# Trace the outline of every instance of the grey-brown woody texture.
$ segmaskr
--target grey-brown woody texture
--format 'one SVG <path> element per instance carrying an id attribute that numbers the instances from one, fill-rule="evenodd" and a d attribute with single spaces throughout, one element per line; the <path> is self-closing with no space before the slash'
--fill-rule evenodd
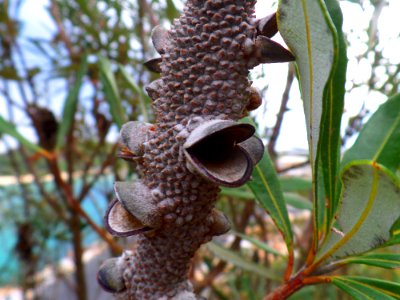
<path id="1" fill-rule="evenodd" d="M 243 185 L 250 177 L 253 167 L 261 158 L 264 150 L 261 140 L 254 136 L 254 127 L 236 122 L 250 110 L 258 107 L 261 101 L 248 79 L 249 69 L 261 63 L 280 62 L 292 60 L 292 54 L 268 38 L 277 32 L 275 15 L 260 21 L 253 18 L 255 1 L 235 0 L 193 0 L 187 2 L 182 15 L 173 25 L 170 31 L 157 27 L 153 30 L 152 41 L 161 58 L 154 58 L 146 64 L 152 71 L 161 72 L 161 78 L 149 85 L 146 89 L 152 99 L 156 120 L 155 124 L 129 122 L 121 130 L 121 157 L 136 162 L 141 181 L 115 184 L 116 200 L 112 202 L 106 214 L 105 221 L 110 232 L 118 236 L 139 234 L 135 249 L 118 258 L 110 259 L 102 265 L 98 274 L 99 283 L 107 290 L 116 294 L 118 299 L 197 299 L 187 278 L 191 259 L 201 244 L 208 242 L 213 236 L 223 234 L 229 230 L 229 222 L 225 216 L 214 208 L 220 185 L 231 187 Z"/>

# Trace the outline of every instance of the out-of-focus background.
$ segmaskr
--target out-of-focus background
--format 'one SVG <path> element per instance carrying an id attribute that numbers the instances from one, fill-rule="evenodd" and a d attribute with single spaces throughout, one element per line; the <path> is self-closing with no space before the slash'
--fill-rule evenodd
<path id="1" fill-rule="evenodd" d="M 115 240 L 104 229 L 102 218 L 108 203 L 113 197 L 113 182 L 136 177 L 134 166 L 116 159 L 118 132 L 115 115 L 125 120 L 141 120 L 151 122 L 153 118 L 150 101 L 142 88 L 159 76 L 146 70 L 142 63 L 156 54 L 149 40 L 151 29 L 160 23 L 168 28 L 183 6 L 182 2 L 170 0 L 0 0 L 0 299 L 111 299 L 111 295 L 101 292 L 96 283 L 96 271 L 102 259 L 118 253 L 122 247 L 127 247 L 135 240 Z M 400 91 L 400 29 L 398 17 L 400 2 L 396 0 L 341 0 L 344 17 L 344 30 L 348 43 L 349 62 L 345 113 L 343 117 L 342 143 L 344 149 L 350 146 L 368 117 L 389 97 Z M 305 253 L 310 232 L 310 189 L 307 142 L 305 124 L 299 90 L 293 67 L 288 64 L 258 66 L 251 74 L 252 79 L 263 95 L 264 103 L 253 115 L 270 154 L 274 160 L 292 204 L 290 211 L 298 244 L 299 256 Z M 284 252 L 284 245 L 267 215 L 256 206 L 250 194 L 244 189 L 242 194 L 224 191 L 218 204 L 231 219 L 235 231 L 257 237 L 278 252 L 266 256 L 234 234 L 224 235 L 224 242 L 229 244 L 232 256 L 204 247 L 195 258 L 192 276 L 197 291 L 212 299 L 259 299 L 273 284 L 243 266 L 243 257 L 250 258 L 254 265 L 279 268 L 279 255 Z M 345 299 L 344 295 L 331 288 L 313 288 L 305 289 L 301 299 Z M 358 266 L 353 272 L 363 274 L 373 271 L 375 276 L 400 281 L 400 272 L 372 270 Z M 276 10 L 276 1 L 259 0 L 256 9 L 257 17 L 266 16 Z M 229 258 L 228 262 L 218 259 L 218 254 Z M 38 152 L 36 146 L 46 151 Z"/>

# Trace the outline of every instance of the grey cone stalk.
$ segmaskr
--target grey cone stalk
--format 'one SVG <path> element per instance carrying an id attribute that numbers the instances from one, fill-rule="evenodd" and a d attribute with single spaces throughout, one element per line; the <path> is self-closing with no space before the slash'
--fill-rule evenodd
<path id="1" fill-rule="evenodd" d="M 160 78 L 145 88 L 152 99 L 156 118 L 155 125 L 133 121 L 124 125 L 121 131 L 121 158 L 136 162 L 140 180 L 135 182 L 116 182 L 115 187 L 116 199 L 110 205 L 105 217 L 106 226 L 111 233 L 118 236 L 139 235 L 134 250 L 124 253 L 121 257 L 109 259 L 99 268 L 98 281 L 104 289 L 115 294 L 118 299 L 197 299 L 188 280 L 188 274 L 192 257 L 201 245 L 211 240 L 213 236 L 224 234 L 230 229 L 229 221 L 223 214 L 214 208 L 220 185 L 230 187 L 240 186 L 249 180 L 254 166 L 261 159 L 264 149 L 261 140 L 254 136 L 254 127 L 236 121 L 261 104 L 261 98 L 248 80 L 249 70 L 260 63 L 281 62 L 294 60 L 290 52 L 269 38 L 277 32 L 275 15 L 259 21 L 253 18 L 255 1 L 241 0 L 192 0 L 187 2 L 182 15 L 173 25 L 170 31 L 157 27 L 153 30 L 152 39 L 155 48 L 161 56 L 146 63 L 150 70 L 162 73 Z"/>

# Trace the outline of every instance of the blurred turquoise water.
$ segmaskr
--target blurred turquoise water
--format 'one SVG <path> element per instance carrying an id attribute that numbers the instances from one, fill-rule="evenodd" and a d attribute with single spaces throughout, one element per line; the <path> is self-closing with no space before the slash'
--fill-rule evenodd
<path id="1" fill-rule="evenodd" d="M 18 284 L 20 273 L 20 268 L 14 248 L 17 241 L 17 229 L 16 222 L 23 219 L 23 201 L 20 195 L 21 192 L 17 186 L 4 186 L 0 188 L 0 286 L 14 284 Z M 103 225 L 103 215 L 106 209 L 108 200 L 105 195 L 111 193 L 113 182 L 113 176 L 105 176 L 100 178 L 83 202 L 82 207 L 94 221 L 97 224 Z M 40 251 L 46 252 L 46 261 L 41 261 L 40 268 L 49 263 L 54 263 L 66 256 L 67 253 L 72 250 L 72 246 L 69 241 L 54 235 L 54 231 L 64 232 L 61 227 L 47 229 L 52 236 L 46 240 L 44 244 L 40 246 Z M 96 233 L 88 227 L 83 229 L 83 236 L 84 246 L 88 246 L 99 239 Z M 77 179 L 74 189 L 79 192 L 83 182 Z M 35 190 L 34 186 L 27 185 L 34 198 Z M 47 190 L 52 190 L 52 183 L 47 183 Z M 36 222 L 46 227 L 46 222 L 40 221 Z M 48 225 L 53 226 L 56 222 Z"/>

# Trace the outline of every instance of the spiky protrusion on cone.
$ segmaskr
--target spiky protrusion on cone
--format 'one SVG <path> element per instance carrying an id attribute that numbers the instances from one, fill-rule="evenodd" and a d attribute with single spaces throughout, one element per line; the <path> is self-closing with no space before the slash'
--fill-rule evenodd
<path id="1" fill-rule="evenodd" d="M 133 183 L 116 183 L 117 199 L 109 210 L 106 218 L 112 233 L 116 229 L 139 233 L 133 254 L 121 267 L 125 290 L 118 294 L 118 299 L 143 300 L 196 299 L 188 279 L 191 258 L 200 246 L 214 236 L 228 232 L 230 225 L 226 217 L 214 208 L 220 185 L 237 186 L 245 183 L 250 177 L 252 168 L 261 158 L 264 151 L 262 141 L 254 136 L 255 129 L 251 125 L 236 123 L 243 115 L 261 105 L 261 98 L 248 79 L 249 69 L 261 63 L 294 60 L 290 52 L 269 38 L 276 33 L 276 20 L 272 17 L 258 21 L 253 18 L 255 0 L 188 0 L 183 13 L 168 32 L 157 26 L 152 33 L 152 40 L 156 49 L 161 56 L 146 63 L 150 70 L 161 73 L 161 78 L 145 87 L 151 98 L 156 119 L 154 125 L 128 123 L 121 132 L 123 146 L 122 157 L 137 164 L 140 181 Z M 106 282 L 115 282 L 107 277 Z"/>

